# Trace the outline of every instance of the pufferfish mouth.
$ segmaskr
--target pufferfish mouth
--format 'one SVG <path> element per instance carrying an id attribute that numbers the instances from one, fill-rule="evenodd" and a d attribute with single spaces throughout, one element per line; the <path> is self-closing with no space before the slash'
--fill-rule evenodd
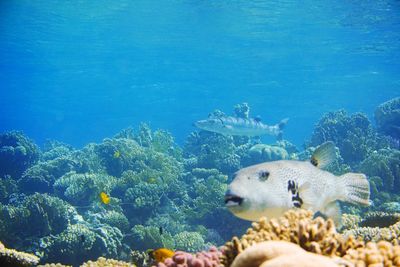
<path id="1" fill-rule="evenodd" d="M 225 195 L 225 205 L 228 207 L 232 207 L 241 205 L 244 199 L 243 198 L 238 196 L 234 194 L 228 193 L 228 191 Z"/>

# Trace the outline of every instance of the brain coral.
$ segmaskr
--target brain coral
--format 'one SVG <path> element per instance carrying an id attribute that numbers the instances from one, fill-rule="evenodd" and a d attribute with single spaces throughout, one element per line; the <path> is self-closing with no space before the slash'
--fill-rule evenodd
<path id="1" fill-rule="evenodd" d="M 7 133 L 0 134 L 0 179 L 5 175 L 11 175 L 14 179 L 19 178 L 22 173 L 29 167 L 36 163 L 40 155 L 39 147 L 35 144 L 21 132 L 17 131 L 5 132 Z"/>

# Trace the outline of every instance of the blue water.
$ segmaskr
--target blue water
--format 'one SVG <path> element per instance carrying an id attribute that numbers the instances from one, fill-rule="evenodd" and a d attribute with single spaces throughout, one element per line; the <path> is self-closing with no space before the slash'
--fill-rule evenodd
<path id="1" fill-rule="evenodd" d="M 140 122 L 148 122 L 153 129 L 162 128 L 172 132 L 179 143 L 183 143 L 187 135 L 194 130 L 192 123 L 217 108 L 227 113 L 231 113 L 234 104 L 248 102 L 253 116 L 260 115 L 265 123 L 273 124 L 285 117 L 291 118 L 284 137 L 297 144 L 302 144 L 310 135 L 314 125 L 324 112 L 343 108 L 350 112 L 363 111 L 373 120 L 373 111 L 377 105 L 400 94 L 400 1 L 310 1 L 246 1 L 171 1 L 85 1 L 3 0 L 0 4 L 0 132 L 19 128 L 40 144 L 47 139 L 56 139 L 78 146 L 110 136 L 129 126 L 137 127 Z"/>

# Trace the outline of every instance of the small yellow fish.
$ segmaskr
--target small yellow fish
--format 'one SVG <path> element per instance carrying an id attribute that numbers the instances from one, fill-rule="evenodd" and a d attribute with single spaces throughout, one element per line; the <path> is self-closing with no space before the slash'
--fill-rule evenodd
<path id="1" fill-rule="evenodd" d="M 168 258 L 172 258 L 172 257 L 175 253 L 175 252 L 167 248 L 160 248 L 155 250 L 151 253 L 153 257 L 157 262 L 157 263 L 162 262 L 163 262 Z"/>
<path id="2" fill-rule="evenodd" d="M 107 205 L 108 204 L 110 203 L 110 198 L 105 192 L 101 192 L 100 195 L 100 199 L 102 203 Z"/>
<path id="3" fill-rule="evenodd" d="M 116 150 L 113 155 L 113 157 L 117 159 L 118 158 L 122 155 L 121 154 L 119 150 Z"/>

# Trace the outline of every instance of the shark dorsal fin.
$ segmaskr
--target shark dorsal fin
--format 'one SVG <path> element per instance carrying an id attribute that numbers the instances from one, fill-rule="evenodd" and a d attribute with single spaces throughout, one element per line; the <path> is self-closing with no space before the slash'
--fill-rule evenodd
<path id="1" fill-rule="evenodd" d="M 335 146 L 333 142 L 329 141 L 320 145 L 314 152 L 311 158 L 310 162 L 315 166 L 322 169 L 327 167 L 328 166 L 333 162 L 336 160 L 336 155 Z"/>

